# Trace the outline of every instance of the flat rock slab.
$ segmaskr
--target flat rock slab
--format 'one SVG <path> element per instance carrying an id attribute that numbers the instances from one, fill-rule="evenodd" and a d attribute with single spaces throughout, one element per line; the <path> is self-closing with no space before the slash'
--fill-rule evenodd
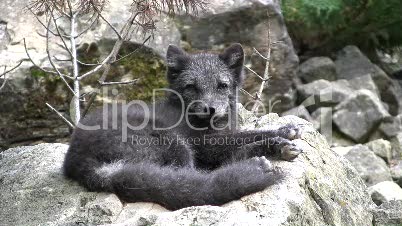
<path id="1" fill-rule="evenodd" d="M 273 160 L 274 165 L 281 168 L 287 175 L 283 181 L 265 190 L 226 204 L 222 206 L 202 206 L 186 208 L 172 212 L 152 203 L 142 203 L 124 204 L 113 194 L 87 192 L 84 188 L 64 178 L 60 169 L 68 146 L 60 144 L 44 144 L 28 147 L 20 147 L 7 150 L 0 154 L 0 189 L 3 193 L 0 197 L 0 225 L 120 225 L 245 225 L 310 225 L 314 226 L 337 225 L 351 225 L 370 226 L 373 218 L 370 209 L 374 206 L 364 184 L 359 175 L 347 160 L 331 151 L 324 138 L 314 130 L 308 122 L 293 116 L 280 117 L 274 113 L 257 119 L 254 123 L 260 129 L 292 123 L 296 123 L 305 126 L 305 132 L 300 140 L 295 142 L 303 148 L 304 153 L 293 162 L 288 162 Z"/>

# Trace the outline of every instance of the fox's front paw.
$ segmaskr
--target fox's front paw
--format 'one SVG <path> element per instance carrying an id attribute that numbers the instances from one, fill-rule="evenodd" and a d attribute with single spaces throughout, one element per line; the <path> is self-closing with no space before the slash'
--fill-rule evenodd
<path id="1" fill-rule="evenodd" d="M 288 124 L 288 125 L 281 127 L 278 130 L 281 136 L 282 137 L 286 139 L 292 140 L 296 139 L 300 139 L 302 134 L 302 127 L 297 125 L 292 124 Z"/>
<path id="2" fill-rule="evenodd" d="M 273 170 L 274 168 L 270 161 L 264 156 L 260 157 L 254 157 L 248 160 L 251 161 L 251 164 L 254 165 L 260 169 L 264 172 L 269 172 Z"/>
<path id="3" fill-rule="evenodd" d="M 303 152 L 302 149 L 298 148 L 296 144 L 295 144 L 291 141 L 287 140 L 289 141 L 284 141 L 286 142 L 282 144 L 280 150 L 280 155 L 283 160 L 290 161 L 294 160 L 297 156 Z"/>

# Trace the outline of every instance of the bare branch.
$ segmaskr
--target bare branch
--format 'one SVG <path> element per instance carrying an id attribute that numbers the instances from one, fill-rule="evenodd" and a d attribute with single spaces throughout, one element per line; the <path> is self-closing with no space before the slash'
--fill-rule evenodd
<path id="1" fill-rule="evenodd" d="M 82 65 L 85 66 L 97 66 L 102 64 L 100 63 L 86 63 L 82 62 L 77 59 L 77 62 Z"/>
<path id="2" fill-rule="evenodd" d="M 257 54 L 262 58 L 265 60 L 270 60 L 268 59 L 260 53 L 257 49 L 253 47 L 253 51 Z"/>
<path id="3" fill-rule="evenodd" d="M 92 28 L 93 28 L 93 27 L 96 23 L 97 22 L 99 17 L 98 17 L 94 19 L 93 20 L 89 26 L 80 32 L 79 31 L 78 35 L 75 36 L 75 38 L 77 38 L 84 34 Z"/>
<path id="4" fill-rule="evenodd" d="M 0 73 L 0 77 L 1 77 L 9 73 L 17 68 L 22 64 L 24 60 L 21 60 L 17 65 L 12 68 L 8 70 L 6 70 L 6 66 L 3 68 L 5 69 L 3 73 L 1 75 Z"/>
<path id="5" fill-rule="evenodd" d="M 244 68 L 245 68 L 251 72 L 256 76 L 262 80 L 263 82 L 264 80 L 264 78 L 259 75 L 259 74 L 249 67 L 248 66 L 244 66 Z"/>
<path id="6" fill-rule="evenodd" d="M 109 26 L 116 34 L 120 40 L 123 39 L 121 35 L 113 25 L 105 18 L 103 16 L 99 10 L 97 8 L 92 1 L 90 1 L 92 5 L 93 8 L 98 15 L 105 23 L 109 25 Z"/>
<path id="7" fill-rule="evenodd" d="M 123 82 L 105 82 L 97 81 L 99 82 L 101 86 L 116 85 L 120 85 L 135 84 L 140 80 L 138 79 L 134 79 L 136 80 L 132 80 Z"/>
<path id="8" fill-rule="evenodd" d="M 49 31 L 52 35 L 57 36 L 59 35 L 57 34 L 53 31 L 50 30 L 50 28 L 47 27 L 39 18 L 32 10 L 30 7 L 29 9 L 34 16 L 37 20 L 42 26 L 43 27 L 48 30 L 49 29 Z M 70 38 L 69 37 L 68 35 L 62 35 L 62 37 L 66 38 Z M 38 34 L 42 36 L 40 33 Z"/>
<path id="9" fill-rule="evenodd" d="M 251 99 L 255 99 L 255 96 L 252 95 L 247 91 L 242 88 L 241 88 L 238 90 L 245 94 L 249 96 Z"/>
<path id="10" fill-rule="evenodd" d="M 49 61 L 51 65 L 56 72 L 57 74 L 62 80 L 68 88 L 72 93 L 74 95 L 76 95 L 76 92 L 73 90 L 65 79 L 65 75 L 60 72 L 54 63 L 51 56 L 49 48 L 49 38 L 50 40 L 49 34 L 50 28 L 49 30 L 52 21 L 50 18 L 48 22 L 48 27 L 46 35 L 46 51 L 48 58 Z M 51 15 L 53 15 L 53 12 L 50 12 Z"/>
<path id="11" fill-rule="evenodd" d="M 51 104 L 46 103 L 46 106 L 49 108 L 59 116 L 70 128 L 74 128 L 74 125 L 68 120 L 58 111 L 50 105 Z"/>
<path id="12" fill-rule="evenodd" d="M 105 64 L 109 63 L 109 61 L 112 57 L 114 54 L 113 50 L 102 62 L 93 69 L 89 71 L 78 77 L 78 80 L 81 80 L 90 75 L 94 74 L 98 72 L 102 69 Z"/>
<path id="13" fill-rule="evenodd" d="M 71 61 L 71 57 L 70 59 L 61 59 L 56 56 L 53 56 L 53 57 L 56 61 L 63 62 Z"/>
<path id="14" fill-rule="evenodd" d="M 54 74 L 57 75 L 57 72 L 52 71 L 48 70 L 45 69 L 41 67 L 35 63 L 30 55 L 28 50 L 27 47 L 26 43 L 25 38 L 23 40 L 24 44 L 24 48 L 28 58 L 33 65 L 37 68 L 46 73 Z M 66 77 L 70 79 L 74 79 L 70 76 L 64 75 Z"/>
<path id="15" fill-rule="evenodd" d="M 267 56 L 265 57 L 266 61 L 264 72 L 263 79 L 260 85 L 259 89 L 256 94 L 256 100 L 261 101 L 261 97 L 266 83 L 270 77 L 269 74 L 270 63 L 271 53 L 272 42 L 271 37 L 271 27 L 269 14 L 267 11 L 268 16 L 267 23 L 267 43 L 268 47 L 267 52 Z M 253 105 L 252 110 L 252 112 L 256 112 L 257 111 L 259 106 L 258 102 L 257 102 Z"/>
<path id="16" fill-rule="evenodd" d="M 133 51 L 128 54 L 127 54 L 112 62 L 110 63 L 113 64 L 122 60 L 130 56 L 138 51 L 143 47 L 144 47 L 145 43 L 150 40 L 150 38 L 153 36 L 149 35 L 151 36 L 148 36 L 148 38 L 146 38 L 140 46 Z"/>
<path id="17" fill-rule="evenodd" d="M 9 73 L 17 68 L 22 64 L 23 60 L 21 60 L 17 65 L 12 68 L 8 70 L 7 71 L 7 66 L 4 66 L 4 70 L 3 73 L 0 74 L 0 77 L 3 77 L 4 76 L 3 82 L 1 86 L 0 85 L 0 90 L 3 89 L 6 83 L 8 78 L 5 76 Z"/>
<path id="18" fill-rule="evenodd" d="M 62 42 L 64 46 L 64 49 L 68 52 L 71 57 L 72 57 L 72 55 L 71 51 L 68 47 L 67 44 L 64 39 L 61 33 L 58 25 L 53 13 L 53 11 L 51 11 L 50 14 L 53 20 L 53 22 L 55 26 L 57 33 Z"/>

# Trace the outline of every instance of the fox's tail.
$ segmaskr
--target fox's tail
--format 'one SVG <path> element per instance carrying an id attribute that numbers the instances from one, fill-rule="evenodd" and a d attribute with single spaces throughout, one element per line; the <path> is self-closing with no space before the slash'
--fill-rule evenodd
<path id="1" fill-rule="evenodd" d="M 225 166 L 219 169 L 209 173 L 201 172 L 191 168 L 178 168 L 164 167 L 151 163 L 142 163 L 134 164 L 121 162 L 99 165 L 93 168 L 79 169 L 77 165 L 73 168 L 65 165 L 64 169 L 67 176 L 76 180 L 93 191 L 99 191 L 112 192 L 118 195 L 119 198 L 127 202 L 152 202 L 160 204 L 165 207 L 172 210 L 178 209 L 190 206 L 207 205 L 220 205 L 233 200 L 238 199 L 243 196 L 262 190 L 282 178 L 282 174 L 276 170 L 272 170 L 268 172 L 260 168 L 251 165 L 246 162 L 240 162 Z"/>

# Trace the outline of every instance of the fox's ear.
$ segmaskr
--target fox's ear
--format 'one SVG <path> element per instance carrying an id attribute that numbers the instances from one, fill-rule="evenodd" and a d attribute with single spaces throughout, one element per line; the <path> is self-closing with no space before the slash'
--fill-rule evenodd
<path id="1" fill-rule="evenodd" d="M 181 59 L 186 56 L 186 52 L 184 51 L 180 48 L 176 46 L 171 44 L 168 48 L 166 58 L 168 67 L 172 68 L 176 68 L 180 66 L 180 59 Z"/>
<path id="2" fill-rule="evenodd" d="M 219 55 L 219 58 L 224 61 L 227 66 L 232 69 L 237 69 L 241 70 L 243 66 L 244 60 L 244 52 L 242 46 L 238 43 L 234 43 L 236 44 L 232 44 L 231 46 L 224 50 L 224 52 Z"/>

